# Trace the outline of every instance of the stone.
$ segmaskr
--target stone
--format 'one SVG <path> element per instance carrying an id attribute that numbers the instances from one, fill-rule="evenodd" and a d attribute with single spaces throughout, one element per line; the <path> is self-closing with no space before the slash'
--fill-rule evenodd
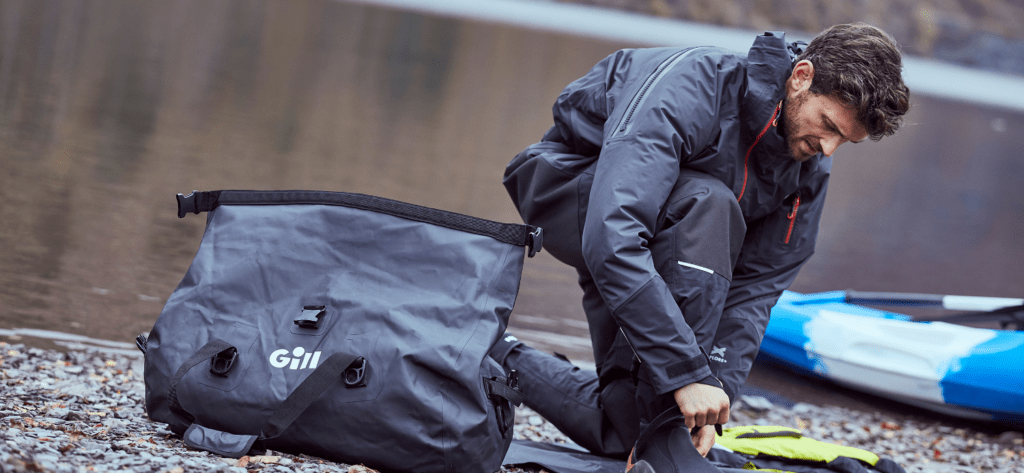
<path id="1" fill-rule="evenodd" d="M 79 411 L 70 411 L 64 416 L 65 420 L 70 421 L 78 422 L 87 421 L 89 417 L 86 413 Z"/>
<path id="2" fill-rule="evenodd" d="M 806 414 L 817 410 L 817 406 L 808 403 L 798 402 L 789 410 L 794 414 Z"/>
<path id="3" fill-rule="evenodd" d="M 740 399 L 744 405 L 755 411 L 767 411 L 773 409 L 774 405 L 766 398 L 762 396 L 742 395 Z"/>
<path id="4" fill-rule="evenodd" d="M 1024 433 L 1016 431 L 1006 431 L 998 436 L 998 441 L 1002 443 L 1012 443 L 1016 440 L 1020 439 L 1024 439 Z"/>

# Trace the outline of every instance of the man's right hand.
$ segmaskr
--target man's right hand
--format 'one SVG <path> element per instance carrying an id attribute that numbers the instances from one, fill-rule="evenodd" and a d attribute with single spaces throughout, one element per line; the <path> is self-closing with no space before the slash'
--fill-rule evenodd
<path id="1" fill-rule="evenodd" d="M 702 427 L 706 425 L 721 424 L 727 423 L 729 419 L 729 400 L 725 391 L 717 387 L 700 383 L 692 383 L 675 391 L 674 398 L 685 418 L 686 426 L 691 429 L 695 427 Z"/>

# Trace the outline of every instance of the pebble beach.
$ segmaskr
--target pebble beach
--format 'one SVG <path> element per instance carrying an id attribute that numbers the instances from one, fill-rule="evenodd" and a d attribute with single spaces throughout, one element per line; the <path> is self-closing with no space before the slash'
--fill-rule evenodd
<path id="1" fill-rule="evenodd" d="M 37 348 L 0 341 L 0 472 L 47 472 L 124 471 L 176 473 L 190 471 L 233 472 L 373 472 L 367 466 L 340 464 L 312 457 L 268 451 L 265 455 L 232 459 L 189 449 L 161 423 L 149 422 L 144 407 L 143 359 L 129 349 L 102 349 L 82 347 L 61 350 Z M 743 396 L 733 405 L 732 425 L 779 425 L 797 428 L 813 439 L 866 449 L 898 462 L 909 472 L 1024 472 L 1024 435 L 1012 429 L 996 434 L 942 424 L 938 421 L 889 418 L 881 414 L 801 403 L 785 408 L 758 396 Z M 528 407 L 518 409 L 516 419 L 515 438 L 558 443 L 572 442 Z M 502 472 L 537 472 L 541 469 L 504 467 Z"/>

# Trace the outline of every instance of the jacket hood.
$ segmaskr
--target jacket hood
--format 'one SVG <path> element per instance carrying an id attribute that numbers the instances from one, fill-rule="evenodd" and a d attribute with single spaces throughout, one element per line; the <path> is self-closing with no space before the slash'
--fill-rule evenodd
<path id="1" fill-rule="evenodd" d="M 767 32 L 756 38 L 747 56 L 747 85 L 742 105 L 744 120 L 744 137 L 752 141 L 764 128 L 775 112 L 776 107 L 785 95 L 785 83 L 791 73 L 795 56 L 791 54 L 791 49 L 785 41 L 785 34 L 781 32 Z"/>

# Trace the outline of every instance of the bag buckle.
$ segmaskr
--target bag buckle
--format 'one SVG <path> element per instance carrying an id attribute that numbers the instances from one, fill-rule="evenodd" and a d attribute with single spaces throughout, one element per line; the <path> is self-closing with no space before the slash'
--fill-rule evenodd
<path id="1" fill-rule="evenodd" d="M 196 194 L 200 191 L 194 190 L 191 194 L 185 195 L 178 193 L 176 197 L 178 206 L 178 218 L 184 218 L 189 213 L 199 214 L 199 212 L 196 200 Z"/>
<path id="2" fill-rule="evenodd" d="M 533 257 L 542 249 L 543 243 L 543 230 L 541 227 L 537 227 L 534 231 L 527 234 L 527 243 L 529 247 L 528 257 Z"/>
<path id="3" fill-rule="evenodd" d="M 343 372 L 345 386 L 348 388 L 363 387 L 367 385 L 365 378 L 365 374 L 367 362 L 364 357 L 359 357 Z"/>
<path id="4" fill-rule="evenodd" d="M 326 313 L 326 306 L 304 306 L 302 311 L 298 317 L 293 322 L 301 328 L 310 329 L 319 329 L 321 320 Z"/>
<path id="5" fill-rule="evenodd" d="M 229 372 L 233 366 L 234 362 L 237 360 L 238 354 L 235 347 L 230 347 L 216 354 L 211 360 L 210 372 L 218 376 L 227 377 Z"/>

